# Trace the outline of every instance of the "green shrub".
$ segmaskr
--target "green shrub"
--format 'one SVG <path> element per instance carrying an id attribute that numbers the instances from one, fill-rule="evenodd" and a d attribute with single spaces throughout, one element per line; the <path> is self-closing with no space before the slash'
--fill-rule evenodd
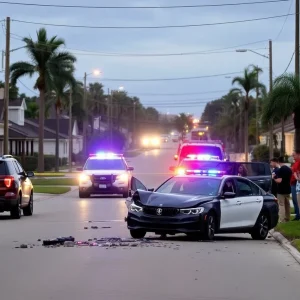
<path id="1" fill-rule="evenodd" d="M 269 146 L 265 145 L 258 145 L 260 146 L 256 146 L 253 150 L 253 155 L 254 161 L 267 162 L 269 162 L 271 158 L 270 159 L 269 150 Z M 274 149 L 274 157 L 278 157 L 280 156 L 280 152 L 278 149 Z"/>

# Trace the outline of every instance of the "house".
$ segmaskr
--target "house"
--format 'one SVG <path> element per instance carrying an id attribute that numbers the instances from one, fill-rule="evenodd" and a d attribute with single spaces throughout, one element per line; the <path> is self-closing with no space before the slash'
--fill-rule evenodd
<path id="1" fill-rule="evenodd" d="M 294 143 L 295 135 L 295 130 L 294 126 L 293 117 L 291 116 L 286 120 L 284 125 L 285 139 L 285 146 L 286 154 L 291 156 L 294 150 L 295 141 Z M 281 127 L 281 123 L 274 125 L 273 134 L 276 135 L 279 149 L 281 148 L 282 136 L 281 131 L 282 131 Z M 261 135 L 260 140 L 261 144 L 264 144 L 269 145 L 269 133 L 265 133 Z"/>
<path id="2" fill-rule="evenodd" d="M 9 100 L 9 108 L 8 112 L 9 124 L 9 154 L 19 156 L 23 153 L 28 156 L 32 155 L 36 152 L 38 152 L 39 123 L 37 119 L 25 119 L 26 102 L 22 99 Z M 44 155 L 55 155 L 56 122 L 56 119 L 46 119 L 44 129 Z M 69 154 L 69 121 L 68 117 L 64 117 L 59 120 L 60 127 L 59 138 L 59 153 L 61 158 L 68 158 Z M 82 136 L 79 135 L 78 125 L 76 120 L 73 120 L 72 128 L 73 142 L 73 153 L 78 154 L 82 149 Z M 0 155 L 3 155 L 3 138 L 4 130 L 3 118 L 4 94 L 3 89 L 0 89 Z"/>

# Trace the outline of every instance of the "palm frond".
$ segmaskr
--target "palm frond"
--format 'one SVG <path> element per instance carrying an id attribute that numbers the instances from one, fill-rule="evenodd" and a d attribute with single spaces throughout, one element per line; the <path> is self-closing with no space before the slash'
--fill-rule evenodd
<path id="1" fill-rule="evenodd" d="M 10 67 L 11 78 L 11 82 L 14 86 L 16 84 L 18 79 L 23 76 L 27 76 L 31 77 L 34 75 L 35 71 L 35 66 L 27 62 L 22 61 L 14 63 Z"/>

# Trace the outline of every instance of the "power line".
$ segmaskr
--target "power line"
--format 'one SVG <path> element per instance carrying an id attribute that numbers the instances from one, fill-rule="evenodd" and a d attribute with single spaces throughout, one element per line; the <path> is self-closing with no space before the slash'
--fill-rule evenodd
<path id="1" fill-rule="evenodd" d="M 294 51 L 288 65 L 283 73 L 284 75 L 286 73 L 294 57 L 295 53 L 295 51 Z"/>
<path id="2" fill-rule="evenodd" d="M 169 81 L 186 80 L 201 79 L 206 78 L 223 77 L 221 76 L 233 75 L 242 73 L 240 70 L 239 72 L 235 72 L 218 74 L 209 75 L 197 76 L 186 77 L 170 78 L 161 78 L 141 79 L 119 79 L 105 78 L 101 78 L 101 81 L 115 81 L 128 82 L 130 81 L 135 82 L 133 81 L 140 82 L 145 82 L 164 81 Z M 95 78 L 91 78 L 88 80 L 92 80 L 95 81 Z M 82 77 L 78 77 L 76 78 L 82 79 Z"/>
<path id="3" fill-rule="evenodd" d="M 261 40 L 259 41 L 251 42 L 244 44 L 213 49 L 204 50 L 191 52 L 173 53 L 129 53 L 107 52 L 98 52 L 80 49 L 74 49 L 66 47 L 63 48 L 72 52 L 77 55 L 97 56 L 130 57 L 156 57 L 163 56 L 161 57 L 170 56 L 178 56 L 201 55 L 210 54 L 231 53 L 236 51 L 221 51 L 223 50 L 234 49 L 246 46 L 263 43 L 269 41 L 267 40 Z M 24 37 L 21 36 L 13 33 L 11 33 L 11 36 L 14 39 L 22 41 Z M 253 50 L 257 50 L 266 49 L 264 48 L 258 48 L 254 49 L 250 49 Z M 49 51 L 41 49 L 39 50 L 42 51 L 49 52 Z M 12 36 L 16 36 L 21 38 L 20 39 L 13 37 Z M 86 52 L 84 53 L 79 53 L 75 51 Z"/>
<path id="4" fill-rule="evenodd" d="M 21 85 L 31 92 L 37 95 L 39 94 L 37 93 L 28 87 L 23 83 L 22 83 L 20 79 L 18 79 L 18 82 L 22 84 Z"/>
<path id="5" fill-rule="evenodd" d="M 148 96 L 178 96 L 195 95 L 207 94 L 214 93 L 219 93 L 228 92 L 228 90 L 217 90 L 215 91 L 200 92 L 192 93 L 169 93 L 171 94 L 165 93 L 160 94 L 158 93 L 141 93 L 129 92 L 128 95 Z"/>
<path id="6" fill-rule="evenodd" d="M 61 27 L 75 28 L 94 29 L 155 29 L 178 28 L 183 28 L 198 27 L 211 26 L 231 24 L 244 23 L 264 20 L 275 19 L 285 17 L 289 15 L 296 15 L 294 14 L 286 14 L 282 15 L 279 15 L 267 17 L 248 19 L 231 21 L 223 22 L 208 23 L 196 24 L 174 25 L 151 26 L 99 26 L 77 25 L 57 24 L 51 23 L 33 22 L 22 20 L 16 19 L 12 19 L 11 21 L 20 23 L 38 25 L 48 26 Z"/>
<path id="7" fill-rule="evenodd" d="M 14 5 L 23 6 L 46 7 L 61 8 L 69 8 L 92 9 L 169 9 L 190 8 L 194 8 L 217 7 L 235 6 L 250 5 L 255 5 L 275 3 L 287 2 L 291 0 L 267 0 L 265 1 L 243 2 L 234 3 L 214 4 L 209 4 L 187 5 L 182 5 L 160 6 L 99 6 L 77 5 L 67 5 L 49 4 L 27 3 L 20 2 L 4 1 L 0 1 L 0 4 Z"/>
<path id="8" fill-rule="evenodd" d="M 288 17 L 289 17 L 292 6 L 292 5 L 294 2 L 294 0 L 290 0 L 291 3 L 290 4 L 287 15 L 284 21 L 283 26 L 282 26 L 280 31 L 279 32 L 277 36 L 274 40 L 274 41 L 278 39 L 282 33 L 283 30 L 287 21 Z"/>

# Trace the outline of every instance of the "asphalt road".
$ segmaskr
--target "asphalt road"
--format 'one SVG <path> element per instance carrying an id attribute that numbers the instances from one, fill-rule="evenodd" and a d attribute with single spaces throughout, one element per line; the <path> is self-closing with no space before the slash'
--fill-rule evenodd
<path id="1" fill-rule="evenodd" d="M 79 199 L 76 190 L 65 195 L 35 202 L 35 214 L 31 217 L 23 217 L 19 220 L 11 220 L 5 215 L 0 218 L 0 252 L 1 256 L 0 279 L 0 299 L 7 300 L 95 300 L 115 300 L 119 299 L 130 300 L 226 300 L 280 300 L 284 299 L 299 300 L 300 267 L 293 258 L 272 239 L 261 242 L 251 240 L 250 235 L 230 235 L 218 237 L 215 242 L 193 242 L 183 237 L 172 237 L 165 241 L 155 239 L 156 243 L 141 247 L 125 247 L 109 248 L 103 247 L 45 248 L 36 240 L 72 235 L 78 240 L 87 240 L 92 238 L 115 237 L 129 237 L 124 221 L 126 210 L 124 199 L 116 198 L 101 198 Z M 168 176 L 168 168 L 172 163 L 173 149 L 164 149 L 156 151 L 150 151 L 130 160 L 130 165 L 135 167 L 137 177 L 149 187 L 155 187 Z M 32 248 L 24 249 L 14 248 L 23 243 L 36 245 Z M 89 229 L 93 225 L 100 229 Z"/>

